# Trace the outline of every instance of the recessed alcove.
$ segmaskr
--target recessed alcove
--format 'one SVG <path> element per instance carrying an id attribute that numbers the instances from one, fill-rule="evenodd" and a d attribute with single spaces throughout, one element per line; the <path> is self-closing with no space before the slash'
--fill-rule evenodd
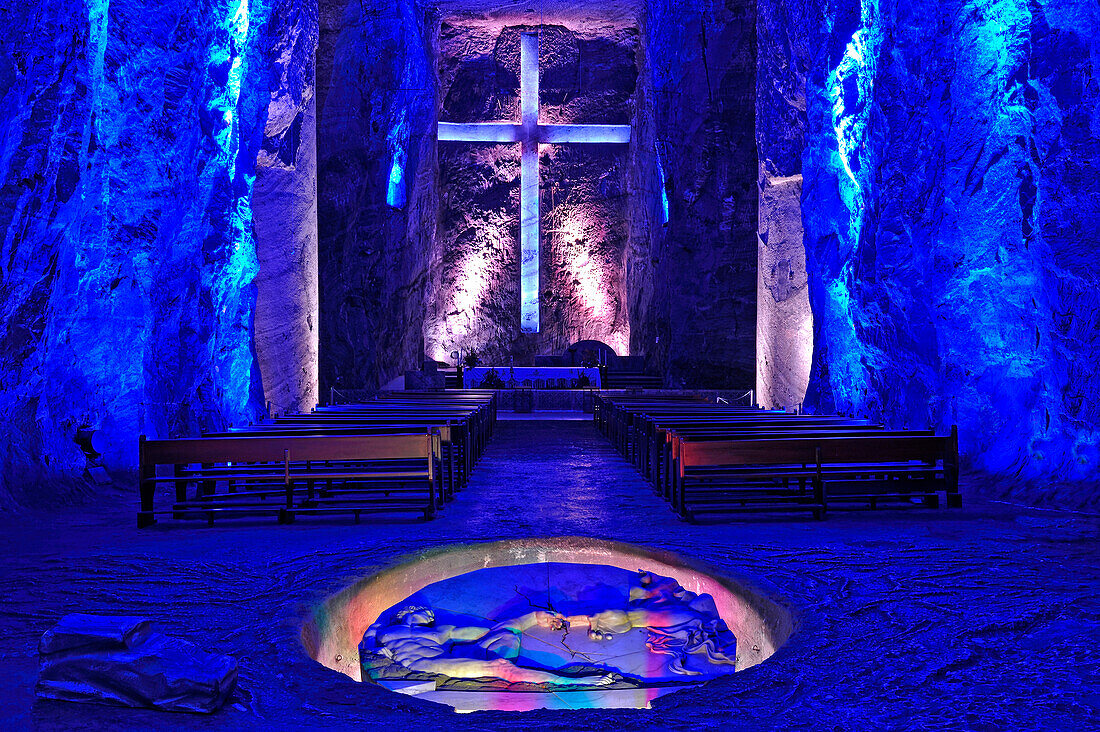
<path id="1" fill-rule="evenodd" d="M 302 643 L 313 660 L 354 679 L 450 706 L 459 711 L 648 707 L 654 698 L 753 667 L 767 660 L 792 634 L 790 611 L 741 584 L 670 553 L 623 543 L 587 538 L 557 537 L 438 547 L 413 556 L 358 581 L 319 604 L 302 627 Z"/>
<path id="2" fill-rule="evenodd" d="M 757 164 L 754 140 L 755 28 L 745 21 L 752 5 L 734 1 L 704 29 L 692 26 L 683 32 L 707 35 L 707 50 L 679 51 L 681 33 L 643 2 L 542 3 L 531 7 L 492 2 L 441 2 L 418 4 L 398 3 L 383 10 L 342 2 L 323 7 L 317 70 L 321 392 L 373 389 L 429 359 L 453 364 L 453 354 L 475 351 L 487 362 L 530 365 L 538 355 L 558 354 L 579 340 L 598 339 L 677 386 L 745 387 L 753 382 L 756 336 Z M 523 34 L 537 34 L 538 125 L 616 125 L 629 130 L 629 140 L 591 144 L 540 139 L 528 193 L 523 194 L 520 140 L 472 142 L 440 137 L 440 125 L 521 123 L 520 42 Z M 534 247 L 524 233 L 522 201 L 533 197 L 540 207 Z"/>

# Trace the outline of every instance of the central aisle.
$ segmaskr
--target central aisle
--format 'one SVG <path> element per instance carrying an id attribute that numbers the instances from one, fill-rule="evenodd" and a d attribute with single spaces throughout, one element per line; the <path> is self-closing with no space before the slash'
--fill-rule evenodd
<path id="1" fill-rule="evenodd" d="M 485 522 L 486 534 L 493 535 L 504 529 L 523 527 L 536 535 L 601 534 L 601 530 L 614 531 L 622 526 L 624 515 L 647 514 L 665 520 L 679 521 L 667 505 L 631 465 L 624 460 L 595 428 L 588 414 L 586 419 L 500 419 L 482 459 L 471 474 L 470 483 L 441 514 L 440 521 Z"/>

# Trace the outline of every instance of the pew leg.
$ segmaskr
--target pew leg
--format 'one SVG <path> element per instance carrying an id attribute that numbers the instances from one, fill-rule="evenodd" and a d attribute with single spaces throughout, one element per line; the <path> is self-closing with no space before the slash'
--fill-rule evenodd
<path id="1" fill-rule="evenodd" d="M 456 442 L 452 441 L 449 445 L 448 452 L 448 497 L 452 497 L 457 489 L 456 482 L 456 463 L 455 458 Z"/>
<path id="2" fill-rule="evenodd" d="M 154 525 L 156 521 L 153 511 L 153 505 L 155 485 L 155 467 L 142 464 L 140 471 L 139 489 L 140 499 L 140 507 L 137 519 L 137 525 L 139 529 Z"/>
<path id="3" fill-rule="evenodd" d="M 424 511 L 424 520 L 429 520 L 434 518 L 436 514 L 436 487 L 434 479 L 430 478 L 428 480 L 428 503 Z"/>
<path id="4" fill-rule="evenodd" d="M 962 506 L 961 494 L 952 492 L 947 494 L 947 499 L 946 504 L 948 508 L 961 508 Z"/>
<path id="5" fill-rule="evenodd" d="M 814 500 L 819 505 L 813 509 L 813 513 L 815 520 L 821 521 L 825 519 L 827 502 L 824 483 L 821 473 L 819 472 L 813 479 Z M 820 472 L 820 464 L 818 468 Z"/>
<path id="6" fill-rule="evenodd" d="M 183 464 L 175 464 L 173 467 L 173 474 L 176 479 L 175 486 L 176 503 L 183 503 L 187 501 L 187 479 L 181 477 L 185 467 Z M 173 512 L 173 519 L 179 519 L 183 518 L 183 512 Z"/>

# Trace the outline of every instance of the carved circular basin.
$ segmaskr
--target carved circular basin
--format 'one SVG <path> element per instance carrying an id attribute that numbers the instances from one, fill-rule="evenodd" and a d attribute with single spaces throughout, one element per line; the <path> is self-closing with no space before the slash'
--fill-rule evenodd
<path id="1" fill-rule="evenodd" d="M 673 554 L 622 543 L 587 538 L 561 537 L 444 546 L 424 551 L 359 581 L 319 604 L 302 628 L 302 643 L 314 660 L 353 679 L 452 706 L 455 710 L 620 707 L 645 707 L 658 696 L 756 665 L 769 658 L 791 633 L 791 614 L 770 599 Z"/>

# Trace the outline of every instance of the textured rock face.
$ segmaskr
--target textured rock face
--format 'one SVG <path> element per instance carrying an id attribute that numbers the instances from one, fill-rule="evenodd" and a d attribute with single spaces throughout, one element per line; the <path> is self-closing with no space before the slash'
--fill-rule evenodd
<path id="1" fill-rule="evenodd" d="M 639 137 L 644 150 L 657 150 L 660 159 L 635 163 L 651 179 L 637 182 L 639 186 L 668 196 L 668 222 L 662 227 L 660 209 L 645 212 L 652 226 L 636 220 L 632 231 L 631 316 L 632 353 L 650 354 L 670 385 L 750 389 L 755 382 L 757 257 L 757 156 L 754 142 L 755 90 L 755 3 L 751 0 L 673 2 L 662 0 L 649 3 L 644 27 L 647 67 L 641 87 L 649 117 L 639 122 Z"/>
<path id="2" fill-rule="evenodd" d="M 810 306 L 802 220 L 802 161 L 806 132 L 806 76 L 815 59 L 817 31 L 825 23 L 821 15 L 827 9 L 819 3 L 759 2 L 757 6 L 757 68 L 756 128 L 759 157 L 759 235 L 757 309 L 757 401 L 767 407 L 786 407 L 804 402 L 813 348 L 813 317 Z"/>
<path id="3" fill-rule="evenodd" d="M 801 404 L 805 396 L 811 364 L 813 336 L 812 331 L 813 319 L 810 307 L 801 216 L 801 175 L 777 177 L 766 171 L 762 174 L 759 216 L 760 238 L 757 301 L 757 402 L 766 407 L 788 407 Z"/>
<path id="4" fill-rule="evenodd" d="M 453 350 L 473 347 L 492 360 L 556 351 L 581 338 L 596 338 L 651 360 L 674 383 L 751 388 L 755 350 L 756 155 L 753 143 L 754 29 L 752 2 L 624 5 L 549 8 L 536 19 L 498 5 L 440 6 L 444 21 L 437 47 L 432 36 L 439 22 L 410 5 L 367 14 L 360 6 L 322 3 L 321 47 L 318 58 L 322 325 L 322 388 L 369 388 L 416 364 L 419 353 L 447 361 Z M 624 149 L 547 145 L 541 159 L 542 233 L 542 333 L 533 337 L 518 333 L 518 148 L 440 144 L 436 184 L 434 131 L 436 97 L 446 121 L 512 120 L 518 114 L 517 29 L 542 23 L 542 112 L 544 120 L 631 124 L 633 139 Z M 435 87 L 432 49 L 439 48 L 439 91 Z"/>
<path id="5" fill-rule="evenodd" d="M 881 417 L 892 425 L 918 428 L 960 426 L 962 448 L 973 466 L 997 474 L 1018 475 L 1041 490 L 1027 493 L 1086 505 L 1097 497 L 1082 481 L 1094 480 L 1097 461 L 1096 407 L 1089 396 L 1097 392 L 1096 273 L 1087 261 L 1098 239 L 1100 191 L 1094 172 L 1100 152 L 1100 19 L 1094 2 L 1065 0 L 921 0 L 905 3 L 864 1 L 835 3 L 825 18 L 815 18 L 807 2 L 770 2 L 773 33 L 761 61 L 781 59 L 771 67 L 779 89 L 791 73 L 807 78 L 802 208 L 814 325 L 814 363 L 808 400 L 819 408 Z M 767 153 L 775 161 L 788 160 L 796 139 Z M 806 18 L 779 32 L 779 21 Z M 1064 481 L 1072 485 L 1060 491 L 1050 486 Z"/>
<path id="6" fill-rule="evenodd" d="M 55 627 L 44 634 L 39 645 L 40 672 L 35 692 L 38 697 L 80 702 L 89 702 L 172 711 L 212 713 L 222 707 L 237 686 L 237 661 L 230 657 L 206 652 L 188 641 L 166 636 L 153 630 L 149 621 L 142 618 L 72 614 L 62 618 Z"/>
<path id="7" fill-rule="evenodd" d="M 258 262 L 255 322 L 255 348 L 267 402 L 275 412 L 308 410 L 318 403 L 318 346 L 319 310 L 317 276 L 316 127 L 314 88 L 318 27 L 316 2 L 281 0 L 273 5 L 266 33 L 265 57 L 271 63 L 271 88 L 263 140 L 259 153 L 252 203 Z"/>
<path id="8" fill-rule="evenodd" d="M 270 7 L 262 2 L 160 3 L 155 6 L 117 0 L 24 6 L 7 10 L 0 66 L 0 99 L 6 122 L 0 136 L 0 229 L 3 233 L 0 312 L 0 505 L 54 501 L 80 483 L 86 460 L 72 438 L 82 425 L 95 429 L 109 469 L 133 468 L 138 434 L 179 436 L 257 417 L 263 397 L 252 346 L 257 263 L 251 205 L 252 187 L 271 99 L 273 55 L 281 56 L 280 43 L 268 39 Z"/>
<path id="9" fill-rule="evenodd" d="M 317 60 L 318 96 L 318 136 L 319 258 L 321 298 L 321 392 L 326 398 L 330 389 L 374 389 L 418 363 L 438 198 L 435 173 L 436 90 L 429 51 L 432 27 L 420 6 L 408 0 L 384 4 L 336 1 L 320 3 L 321 37 Z"/>
<path id="10" fill-rule="evenodd" d="M 448 361 L 451 351 L 475 349 L 487 362 L 506 363 L 513 355 L 518 363 L 530 363 L 534 355 L 560 352 L 579 340 L 593 339 L 608 343 L 619 355 L 628 352 L 630 329 L 623 272 L 630 201 L 625 187 L 628 145 L 542 145 L 540 152 L 541 228 L 540 333 L 520 333 L 519 274 L 519 190 L 520 146 L 443 143 L 439 147 L 442 206 L 437 243 L 442 261 L 433 284 L 424 344 L 430 357 Z M 638 29 L 602 22 L 531 26 L 489 22 L 443 22 L 439 40 L 441 122 L 519 121 L 520 33 L 539 27 L 540 121 L 544 123 L 629 124 L 632 118 L 639 46 Z"/>

